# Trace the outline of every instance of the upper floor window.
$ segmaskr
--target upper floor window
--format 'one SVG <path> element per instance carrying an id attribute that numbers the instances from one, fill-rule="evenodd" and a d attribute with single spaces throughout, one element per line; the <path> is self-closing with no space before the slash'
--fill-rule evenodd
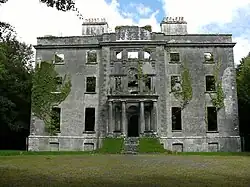
<path id="1" fill-rule="evenodd" d="M 87 77 L 86 82 L 86 92 L 92 92 L 92 93 L 96 92 L 96 77 Z"/>
<path id="2" fill-rule="evenodd" d="M 138 59 L 138 52 L 128 52 L 128 59 Z"/>
<path id="3" fill-rule="evenodd" d="M 88 51 L 87 54 L 87 63 L 96 63 L 97 61 L 97 52 L 92 50 L 93 51 Z"/>
<path id="4" fill-rule="evenodd" d="M 144 58 L 145 59 L 146 59 L 150 60 L 151 58 L 151 54 L 149 52 L 145 51 L 143 52 Z"/>
<path id="5" fill-rule="evenodd" d="M 54 63 L 57 64 L 63 64 L 64 62 L 64 54 L 61 54 L 55 53 L 54 58 Z"/>
<path id="6" fill-rule="evenodd" d="M 120 59 L 118 60 L 122 59 L 122 50 L 121 52 L 117 51 L 116 54 L 116 59 Z"/>
<path id="7" fill-rule="evenodd" d="M 216 86 L 215 77 L 211 75 L 207 76 L 206 77 L 206 91 L 216 91 Z"/>
<path id="8" fill-rule="evenodd" d="M 174 53 L 170 53 L 170 63 L 179 63 L 180 61 L 180 54 L 176 52 L 172 52 Z"/>
<path id="9" fill-rule="evenodd" d="M 205 52 L 204 55 L 205 64 L 206 63 L 213 63 L 214 60 L 213 55 L 213 54 L 209 52 Z"/>
<path id="10" fill-rule="evenodd" d="M 56 132 L 60 132 L 60 122 L 61 108 L 57 107 L 53 107 L 51 112 L 52 112 L 51 118 L 51 122 L 54 127 L 54 129 Z"/>
<path id="11" fill-rule="evenodd" d="M 171 92 L 178 92 L 182 91 L 181 81 L 181 77 L 179 76 L 171 76 Z"/>

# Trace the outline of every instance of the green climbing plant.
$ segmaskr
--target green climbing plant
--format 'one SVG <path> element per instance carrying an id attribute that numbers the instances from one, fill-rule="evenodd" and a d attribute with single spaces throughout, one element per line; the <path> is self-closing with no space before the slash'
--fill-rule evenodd
<path id="1" fill-rule="evenodd" d="M 186 61 L 183 61 L 183 64 L 181 64 L 181 91 L 178 91 L 174 92 L 174 95 L 181 100 L 181 103 L 182 109 L 189 103 L 192 98 L 193 94 L 192 87 L 191 76 L 189 70 L 187 66 Z"/>
<path id="2" fill-rule="evenodd" d="M 216 94 L 209 93 L 209 95 L 211 99 L 212 104 L 218 109 L 216 110 L 222 109 L 220 108 L 224 107 L 224 96 L 225 98 L 222 86 L 222 80 L 220 78 L 220 74 L 219 76 L 220 72 L 221 66 L 222 63 L 220 58 L 216 64 L 215 63 L 214 70 L 213 74 L 215 79 Z"/>
<path id="3" fill-rule="evenodd" d="M 58 87 L 58 74 L 55 70 L 54 64 L 50 62 L 44 61 L 37 65 L 33 74 L 32 85 L 33 83 L 32 92 L 32 113 L 40 119 L 44 121 L 47 132 L 51 135 L 55 135 L 58 129 L 56 125 L 58 121 L 53 119 L 54 113 L 52 110 L 53 105 L 59 105 L 63 101 L 64 101 L 69 94 L 71 90 L 71 81 L 69 76 L 65 75 L 62 80 L 60 87 Z"/>

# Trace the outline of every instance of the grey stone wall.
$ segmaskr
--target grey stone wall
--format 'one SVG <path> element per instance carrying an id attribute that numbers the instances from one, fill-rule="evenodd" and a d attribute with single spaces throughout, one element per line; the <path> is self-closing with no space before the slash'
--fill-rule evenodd
<path id="1" fill-rule="evenodd" d="M 150 33 L 137 27 L 124 27 L 115 33 L 105 34 L 101 36 L 91 37 L 82 36 L 70 37 L 48 37 L 38 38 L 37 52 L 36 56 L 44 60 L 51 60 L 55 52 L 64 54 L 65 58 L 65 64 L 55 66 L 60 75 L 67 73 L 71 75 L 72 85 L 71 93 L 61 105 L 61 133 L 56 137 L 49 137 L 44 130 L 44 123 L 33 116 L 31 126 L 31 135 L 29 138 L 29 150 L 89 150 L 97 147 L 101 145 L 99 137 L 103 138 L 107 135 L 108 117 L 108 109 L 107 100 L 108 90 L 111 84 L 109 76 L 113 72 L 111 63 L 115 55 L 115 50 L 122 49 L 126 57 L 126 51 L 137 50 L 146 47 L 152 50 L 153 65 L 154 69 L 151 71 L 156 73 L 155 82 L 156 88 L 156 92 L 159 96 L 157 103 L 157 132 L 165 148 L 170 150 L 193 151 L 240 151 L 240 140 L 238 128 L 238 112 L 234 64 L 233 57 L 232 39 L 231 35 L 165 35 L 162 33 Z M 172 130 L 171 107 L 176 106 L 180 106 L 180 101 L 175 98 L 170 92 L 171 86 L 171 75 L 180 75 L 180 64 L 170 64 L 170 52 L 176 52 L 180 53 L 181 62 L 185 60 L 191 75 L 193 93 L 193 97 L 189 104 L 182 110 L 182 131 L 177 132 Z M 225 95 L 224 104 L 226 106 L 219 110 L 218 115 L 218 132 L 207 132 L 207 124 L 204 122 L 206 117 L 205 112 L 206 106 L 212 106 L 211 100 L 209 96 L 205 91 L 205 75 L 209 75 L 213 74 L 214 64 L 204 64 L 204 52 L 209 52 L 213 53 L 215 60 L 222 59 L 222 64 L 220 74 Z M 91 134 L 84 132 L 85 107 L 95 107 L 96 111 L 96 118 L 95 132 Z M 86 76 L 96 76 L 96 94 L 85 94 L 86 84 Z M 97 51 L 97 64 L 86 64 L 86 54 L 89 49 Z M 232 44 L 226 47 L 214 46 L 219 43 L 223 43 Z M 183 45 L 175 46 L 171 45 L 178 43 L 191 44 L 188 46 Z M 133 63 L 125 59 L 120 62 L 124 63 Z M 129 40 L 124 42 L 115 40 Z"/>

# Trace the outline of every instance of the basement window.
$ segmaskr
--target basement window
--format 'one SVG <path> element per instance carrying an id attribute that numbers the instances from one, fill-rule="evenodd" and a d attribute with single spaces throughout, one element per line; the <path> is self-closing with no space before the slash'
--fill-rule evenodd
<path id="1" fill-rule="evenodd" d="M 60 122 L 61 108 L 57 107 L 53 107 L 51 113 L 52 114 L 51 117 L 51 122 L 54 127 L 54 129 L 56 132 L 60 132 Z"/>
<path id="2" fill-rule="evenodd" d="M 181 116 L 181 108 L 179 107 L 172 107 L 172 130 L 178 130 L 178 131 L 182 130 L 182 126 L 181 121 L 182 121 Z"/>
<path id="3" fill-rule="evenodd" d="M 57 64 L 63 64 L 64 62 L 64 54 L 61 54 L 55 53 L 54 58 L 54 63 Z"/>
<path id="4" fill-rule="evenodd" d="M 178 53 L 170 53 L 170 63 L 179 63 L 180 61 L 180 54 Z"/>
<path id="5" fill-rule="evenodd" d="M 96 91 L 96 77 L 87 77 L 86 82 L 86 92 L 95 93 Z"/>
<path id="6" fill-rule="evenodd" d="M 217 123 L 217 111 L 216 107 L 207 107 L 207 119 L 208 131 L 216 131 L 218 130 Z"/>
<path id="7" fill-rule="evenodd" d="M 210 92 L 211 91 L 215 91 L 216 90 L 215 85 L 215 77 L 210 75 L 208 76 L 206 76 L 206 91 Z"/>
<path id="8" fill-rule="evenodd" d="M 95 108 L 86 108 L 85 111 L 85 131 L 95 131 Z"/>
<path id="9" fill-rule="evenodd" d="M 128 59 L 138 59 L 138 52 L 128 52 Z"/>
<path id="10" fill-rule="evenodd" d="M 87 63 L 96 63 L 97 61 L 97 55 L 96 51 L 91 50 L 93 51 L 88 51 L 87 54 Z"/>

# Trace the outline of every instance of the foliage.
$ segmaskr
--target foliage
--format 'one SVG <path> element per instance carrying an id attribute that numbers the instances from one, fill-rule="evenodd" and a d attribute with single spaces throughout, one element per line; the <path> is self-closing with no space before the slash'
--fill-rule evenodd
<path id="1" fill-rule="evenodd" d="M 250 52 L 247 57 L 243 58 L 242 59 L 240 63 L 237 67 L 236 69 L 236 73 L 238 100 L 239 112 L 240 130 L 241 134 L 250 134 L 250 125 L 249 127 L 250 122 L 250 118 L 249 114 L 250 108 L 250 64 Z"/>
<path id="2" fill-rule="evenodd" d="M 60 88 L 58 88 L 57 80 L 58 74 L 55 70 L 54 64 L 44 61 L 45 62 L 41 62 L 41 64 L 36 66 L 32 81 L 33 85 L 32 90 L 32 110 L 33 114 L 44 121 L 47 131 L 52 135 L 54 135 L 57 131 L 56 126 L 56 122 L 50 119 L 53 117 L 53 113 L 51 109 L 52 109 L 53 105 L 58 105 L 63 101 L 64 101 L 70 92 L 71 90 L 71 83 L 70 79 L 68 75 L 64 75 L 63 82 Z M 55 93 L 58 89 L 59 93 Z"/>
<path id="3" fill-rule="evenodd" d="M 174 95 L 181 100 L 182 109 L 191 101 L 193 94 L 192 87 L 191 76 L 189 70 L 185 61 L 184 60 L 182 65 L 181 63 L 181 92 L 174 92 Z"/>
<path id="4" fill-rule="evenodd" d="M 151 25 L 147 25 L 143 27 L 142 28 L 149 31 L 150 32 L 152 32 L 152 26 Z"/>
<path id="5" fill-rule="evenodd" d="M 30 115 L 30 102 L 31 90 L 32 60 L 33 54 L 31 46 L 24 43 L 20 42 L 16 39 L 16 34 L 13 28 L 8 23 L 1 22 L 0 25 L 0 82 L 0 109 L 1 131 L 5 132 L 3 129 L 9 128 L 16 131 L 27 130 L 29 129 Z"/>
<path id="6" fill-rule="evenodd" d="M 102 146 L 98 151 L 97 149 L 96 153 L 102 153 L 107 154 L 105 153 L 112 154 L 117 154 L 121 153 L 121 152 L 123 149 L 123 145 L 124 139 L 122 138 L 106 138 L 103 140 L 103 144 Z"/>
<path id="7" fill-rule="evenodd" d="M 216 94 L 214 95 L 211 93 L 209 93 L 213 106 L 217 108 L 217 110 L 222 109 L 220 108 L 224 107 L 224 94 L 222 86 L 222 80 L 220 79 L 220 75 L 219 75 L 221 67 L 221 60 L 220 60 L 215 64 L 214 69 L 214 73 L 213 73 L 214 75 L 216 87 Z"/>
<path id="8" fill-rule="evenodd" d="M 45 4 L 49 7 L 56 8 L 57 10 L 64 11 L 68 11 L 73 9 L 75 4 L 75 1 L 73 0 L 39 0 L 40 2 Z M 5 3 L 9 0 L 0 0 L 0 6 L 1 4 L 1 3 Z"/>
<path id="9" fill-rule="evenodd" d="M 166 151 L 160 143 L 158 138 L 140 138 L 139 143 L 138 152 L 141 153 L 162 153 L 166 152 Z"/>

